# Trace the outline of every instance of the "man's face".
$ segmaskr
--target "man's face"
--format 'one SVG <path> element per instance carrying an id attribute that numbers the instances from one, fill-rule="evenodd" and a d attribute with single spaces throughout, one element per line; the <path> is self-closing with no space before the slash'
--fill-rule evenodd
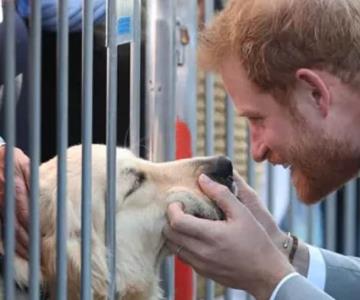
<path id="1" fill-rule="evenodd" d="M 239 114 L 247 118 L 250 125 L 252 154 L 255 161 L 259 162 L 266 160 L 273 164 L 280 164 L 291 169 L 292 180 L 299 196 L 303 201 L 310 204 L 318 201 L 323 197 L 340 186 L 357 173 L 357 155 L 352 151 L 350 146 L 342 142 L 340 138 L 326 135 L 322 127 L 311 112 L 302 113 L 302 109 L 290 111 L 290 109 L 276 102 L 273 96 L 262 92 L 249 81 L 242 66 L 234 60 L 228 59 L 223 65 L 220 71 L 226 88 L 233 100 Z M 290 100 L 296 103 L 303 96 L 295 90 Z"/>

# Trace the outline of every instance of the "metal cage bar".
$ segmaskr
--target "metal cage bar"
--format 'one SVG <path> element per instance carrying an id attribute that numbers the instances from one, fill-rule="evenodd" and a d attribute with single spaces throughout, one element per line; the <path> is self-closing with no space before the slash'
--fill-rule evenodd
<path id="1" fill-rule="evenodd" d="M 57 170 L 58 174 L 57 181 L 57 232 L 56 251 L 57 255 L 56 264 L 57 269 L 56 300 L 63 300 L 67 299 L 67 254 L 66 243 L 68 234 L 67 231 L 67 202 L 66 198 L 67 182 L 66 171 L 67 173 L 66 151 L 68 144 L 68 80 L 69 66 L 68 62 L 69 50 L 69 24 L 67 10 L 68 12 L 68 0 L 58 0 L 58 24 L 57 47 L 57 78 L 58 82 L 57 87 L 57 143 L 58 165 Z"/>
<path id="2" fill-rule="evenodd" d="M 29 32 L 30 36 L 29 53 L 29 72 L 30 76 L 29 93 L 30 109 L 29 113 L 30 127 L 30 159 L 31 163 L 30 190 L 30 253 L 29 286 L 29 298 L 33 300 L 39 299 L 40 293 L 40 226 L 39 195 L 39 176 L 40 154 L 40 143 L 41 139 L 40 135 L 41 121 L 41 33 L 41 0 L 33 0 L 31 3 L 31 12 L 29 24 L 30 28 Z"/>
<path id="3" fill-rule="evenodd" d="M 249 124 L 247 127 L 247 152 L 247 181 L 249 185 L 250 186 L 255 189 L 256 183 L 256 179 L 255 164 L 251 154 L 251 134 Z M 246 294 L 246 300 L 251 300 L 252 298 L 253 297 L 249 294 Z"/>
<path id="4" fill-rule="evenodd" d="M 176 60 L 175 51 L 175 6 L 173 1 L 161 0 L 155 0 L 147 2 L 147 34 L 146 57 L 146 123 L 147 135 L 149 146 L 149 158 L 154 161 L 174 160 L 175 156 L 175 104 L 169 99 L 175 99 L 175 81 L 176 75 L 175 64 Z"/>
<path id="5" fill-rule="evenodd" d="M 16 37 L 15 24 L 15 6 L 14 1 L 3 1 L 4 15 L 5 41 L 5 69 L 4 91 L 5 101 L 5 138 L 7 142 L 5 160 L 5 268 L 4 270 L 5 274 L 4 285 L 5 299 L 10 300 L 14 300 L 14 268 L 13 264 L 14 260 L 15 240 L 15 230 L 14 226 L 15 220 L 15 206 L 14 173 L 14 157 L 15 135 L 16 130 L 15 121 L 16 96 L 15 89 L 15 71 L 16 67 L 15 62 L 15 41 Z"/>
<path id="6" fill-rule="evenodd" d="M 326 210 L 325 219 L 325 234 L 326 234 L 325 238 L 326 248 L 332 251 L 336 251 L 336 246 L 337 242 L 336 235 L 337 219 L 336 214 L 337 206 L 336 197 L 336 193 L 333 193 L 328 196 L 326 201 L 325 204 L 325 212 Z"/>
<path id="7" fill-rule="evenodd" d="M 140 131 L 141 109 L 140 93 L 141 87 L 140 83 L 141 61 L 141 14 L 142 0 L 134 0 L 134 18 L 133 23 L 134 39 L 131 43 L 131 55 L 130 74 L 131 78 L 130 83 L 130 146 L 132 151 L 135 155 L 139 155 L 140 146 Z"/>
<path id="8" fill-rule="evenodd" d="M 346 184 L 345 189 L 344 199 L 345 207 L 343 221 L 344 219 L 344 255 L 355 255 L 356 249 L 356 188 L 356 180 L 352 180 Z"/>
<path id="9" fill-rule="evenodd" d="M 234 133 L 235 117 L 234 106 L 230 97 L 227 94 L 226 99 L 226 154 L 229 159 L 234 160 L 234 139 L 235 135 Z M 231 300 L 232 298 L 232 289 L 226 287 L 224 295 L 224 300 Z"/>
<path id="10" fill-rule="evenodd" d="M 206 114 L 205 118 L 206 122 L 206 126 L 205 147 L 206 155 L 214 155 L 214 93 L 214 75 L 211 73 L 206 73 L 205 78 L 205 92 L 206 110 Z M 205 24 L 208 24 L 212 18 L 214 14 L 214 0 L 205 0 Z M 210 300 L 214 299 L 215 289 L 215 285 L 213 281 L 206 279 L 206 283 L 205 300 Z"/>
<path id="11" fill-rule="evenodd" d="M 108 291 L 108 297 L 110 300 L 115 299 L 116 289 L 115 272 L 116 274 L 116 236 L 115 232 L 116 224 L 115 216 L 116 206 L 115 200 L 116 200 L 116 143 L 117 128 L 116 124 L 117 108 L 117 67 L 118 63 L 117 56 L 116 33 L 116 26 L 117 22 L 116 17 L 116 0 L 107 0 L 107 121 L 106 132 L 107 154 L 107 188 L 106 211 L 106 244 L 108 251 L 109 286 Z"/>
<path id="12" fill-rule="evenodd" d="M 93 23 L 94 19 L 93 8 L 94 5 L 93 0 L 83 0 L 83 13 L 82 58 L 82 176 L 81 223 L 82 221 L 81 230 L 81 299 L 85 300 L 92 299 L 91 288 L 91 284 L 92 280 L 91 276 L 92 272 L 91 263 L 91 249 L 92 209 L 91 211 L 92 203 L 92 125 L 93 103 L 93 91 L 92 87 L 93 81 L 93 38 L 94 28 Z"/>
<path id="13" fill-rule="evenodd" d="M 211 73 L 205 73 L 205 90 L 206 112 L 206 132 L 205 143 L 206 155 L 213 155 L 214 151 L 214 75 Z M 212 18 L 214 13 L 214 0 L 205 0 L 205 21 L 206 25 Z"/>
<path id="14" fill-rule="evenodd" d="M 306 207 L 307 211 L 306 215 L 307 221 L 307 226 L 306 239 L 309 244 L 313 244 L 314 242 L 314 207 Z"/>
<path id="15" fill-rule="evenodd" d="M 175 102 L 170 100 L 175 98 L 176 59 L 175 52 L 175 5 L 174 1 L 162 0 L 147 1 L 147 18 L 146 71 L 146 135 L 148 140 L 149 158 L 153 161 L 166 161 L 175 159 Z M 163 280 L 162 285 L 166 299 L 174 299 L 174 258 L 166 258 L 161 268 L 161 273 Z"/>
<path id="16" fill-rule="evenodd" d="M 268 198 L 267 205 L 270 212 L 272 215 L 274 212 L 275 207 L 274 198 L 274 170 L 272 165 L 268 162 L 266 164 L 267 188 L 267 194 Z"/>
<path id="17" fill-rule="evenodd" d="M 256 176 L 255 171 L 254 160 L 252 159 L 251 150 L 251 135 L 249 126 L 247 126 L 247 154 L 246 152 L 247 158 L 247 180 L 249 185 L 253 188 L 255 188 L 255 184 Z"/>
<path id="18" fill-rule="evenodd" d="M 197 95 L 197 66 L 196 57 L 197 35 L 197 0 L 177 0 L 176 3 L 176 30 L 175 34 L 176 54 L 176 80 L 175 84 L 176 120 L 176 159 L 189 157 L 195 155 L 196 149 Z M 190 266 L 184 266 L 179 259 L 175 258 L 175 300 L 187 300 L 196 299 L 197 287 L 197 278 L 195 273 Z"/>
<path id="19" fill-rule="evenodd" d="M 295 193 L 294 188 L 292 184 L 291 177 L 289 177 L 289 205 L 287 215 L 288 227 L 290 232 L 294 232 L 295 227 L 294 220 L 294 207 Z"/>

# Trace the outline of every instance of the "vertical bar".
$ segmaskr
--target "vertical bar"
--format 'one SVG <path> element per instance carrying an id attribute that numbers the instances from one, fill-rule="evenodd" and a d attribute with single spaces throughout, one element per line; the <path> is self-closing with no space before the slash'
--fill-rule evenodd
<path id="1" fill-rule="evenodd" d="M 164 282 L 162 283 L 165 296 L 166 300 L 170 300 L 174 299 L 175 293 L 174 286 L 174 279 L 175 281 L 174 274 L 174 257 L 166 257 L 161 267 L 161 278 L 163 278 Z"/>
<path id="2" fill-rule="evenodd" d="M 176 0 L 176 7 L 176 82 L 175 86 L 176 118 L 176 158 L 183 158 L 195 155 L 196 151 L 197 113 L 197 50 L 197 0 Z M 187 300 L 196 299 L 197 290 L 196 287 L 196 274 L 190 266 L 185 265 L 179 259 L 175 258 L 175 300 Z M 181 139 L 177 138 L 182 135 Z"/>
<path id="3" fill-rule="evenodd" d="M 345 208 L 344 215 L 343 219 L 345 223 L 344 226 L 344 238 L 345 236 L 344 245 L 344 254 L 349 255 L 354 255 L 356 247 L 356 181 L 352 179 L 345 187 Z"/>
<path id="4" fill-rule="evenodd" d="M 247 179 L 248 183 L 251 187 L 255 189 L 256 185 L 256 184 L 255 163 L 252 157 L 251 152 L 251 135 L 250 128 L 251 127 L 247 126 L 247 146 L 248 144 L 247 151 Z M 251 300 L 252 298 L 252 296 L 250 294 L 246 293 L 246 300 Z"/>
<path id="5" fill-rule="evenodd" d="M 178 0 L 176 3 L 176 35 L 177 39 L 176 74 L 176 85 L 175 89 L 176 97 L 176 113 L 177 121 L 184 121 L 191 133 L 191 152 L 194 156 L 196 152 L 197 120 L 197 37 L 198 28 L 197 25 L 197 0 Z"/>
<path id="6" fill-rule="evenodd" d="M 68 37 L 69 27 L 67 11 L 68 9 L 68 0 L 58 0 L 58 24 L 57 47 L 57 76 L 58 80 L 57 91 L 57 144 L 58 164 L 57 168 L 58 172 L 57 183 L 58 188 L 57 191 L 57 259 L 56 263 L 57 271 L 56 296 L 56 300 L 63 300 L 67 299 L 67 255 L 66 251 L 67 231 L 67 210 L 66 199 L 67 181 L 66 174 L 67 170 L 66 155 L 66 151 L 68 144 L 68 66 L 69 42 Z"/>
<path id="7" fill-rule="evenodd" d="M 214 151 L 214 98 L 214 75 L 210 73 L 207 73 L 205 79 L 205 88 L 206 114 L 205 118 L 206 122 L 206 126 L 205 147 L 206 155 L 213 155 Z M 209 23 L 213 17 L 214 13 L 214 0 L 205 0 L 205 14 L 204 16 L 205 20 L 205 24 Z M 206 284 L 205 299 L 210 300 L 214 299 L 215 286 L 213 281 L 206 279 Z"/>
<path id="8" fill-rule="evenodd" d="M 116 17 L 116 4 L 115 0 L 107 0 L 107 120 L 106 133 L 107 155 L 107 188 L 106 211 L 106 244 L 108 251 L 109 286 L 108 289 L 108 299 L 112 300 L 115 299 L 116 289 L 115 275 L 116 269 L 116 237 L 115 233 L 116 223 L 115 216 L 116 180 L 116 154 L 117 106 L 117 66 L 118 62 L 117 57 L 116 32 L 116 26 L 117 22 Z"/>
<path id="9" fill-rule="evenodd" d="M 40 287 L 39 289 L 40 280 L 39 276 L 40 272 L 40 227 L 39 196 L 39 176 L 40 154 L 41 103 L 41 15 L 41 4 L 40 0 L 33 0 L 31 3 L 31 10 L 29 26 L 30 26 L 29 63 L 30 84 L 29 85 L 30 113 L 29 117 L 30 123 L 30 159 L 31 163 L 30 194 L 30 246 L 29 293 L 30 299 L 35 300 L 39 299 L 40 293 Z"/>
<path id="10" fill-rule="evenodd" d="M 215 285 L 214 281 L 210 280 L 211 279 L 206 279 L 205 286 L 205 300 L 212 300 L 214 299 L 215 291 Z"/>
<path id="11" fill-rule="evenodd" d="M 205 78 L 205 89 L 206 111 L 206 132 L 205 143 L 206 155 L 213 155 L 214 147 L 214 75 L 211 73 L 206 73 Z M 209 24 L 209 23 L 213 17 L 214 13 L 214 0 L 205 0 L 205 11 L 204 18 L 205 24 Z"/>
<path id="12" fill-rule="evenodd" d="M 273 214 L 274 212 L 273 190 L 273 186 L 274 180 L 273 176 L 274 176 L 273 166 L 268 162 L 267 161 L 266 166 L 267 181 L 267 185 L 268 205 L 269 212 Z"/>
<path id="13" fill-rule="evenodd" d="M 205 80 L 205 90 L 206 108 L 205 114 L 206 130 L 205 145 L 206 155 L 213 155 L 214 149 L 214 96 L 213 98 L 214 92 L 214 79 L 212 74 L 207 74 Z"/>
<path id="14" fill-rule="evenodd" d="M 15 134 L 16 130 L 15 123 L 15 107 L 16 103 L 15 82 L 16 73 L 15 58 L 15 8 L 14 1 L 3 1 L 5 37 L 5 70 L 4 90 L 5 100 L 5 138 L 7 142 L 5 160 L 5 280 L 4 284 L 5 290 L 5 299 L 10 300 L 14 300 L 14 271 L 13 267 L 15 243 L 15 230 L 14 226 L 15 218 L 14 169 L 14 156 Z"/>
<path id="15" fill-rule="evenodd" d="M 274 213 L 274 202 L 273 195 L 274 173 L 273 166 L 268 162 L 266 162 L 266 166 L 267 186 L 267 205 L 268 209 L 273 216 Z M 247 294 L 247 299 L 252 299 L 252 296 L 249 294 Z"/>
<path id="16" fill-rule="evenodd" d="M 336 197 L 336 193 L 333 193 L 328 196 L 326 201 L 325 202 L 325 209 L 326 213 L 325 218 L 326 222 L 325 227 L 326 225 L 326 248 L 332 251 L 336 251 L 336 245 L 337 241 L 336 236 L 337 219 L 336 214 L 337 208 Z"/>
<path id="17" fill-rule="evenodd" d="M 147 34 L 146 57 L 146 85 L 147 136 L 149 140 L 149 158 L 154 161 L 174 160 L 175 156 L 175 85 L 176 71 L 175 67 L 176 63 L 175 48 L 175 5 L 174 1 L 162 0 L 147 1 Z"/>
<path id="18" fill-rule="evenodd" d="M 235 124 L 234 119 L 235 121 L 234 112 L 234 106 L 229 95 L 227 95 L 226 98 L 226 154 L 233 162 L 234 158 L 234 132 Z M 227 300 L 231 300 L 232 298 L 232 289 L 226 287 L 225 292 L 224 299 Z"/>
<path id="19" fill-rule="evenodd" d="M 255 166 L 253 158 L 252 160 L 251 149 L 251 135 L 249 126 L 247 126 L 247 169 L 247 181 L 250 186 L 255 189 L 256 182 L 255 181 L 256 177 L 255 176 Z"/>
<path id="20" fill-rule="evenodd" d="M 161 0 L 147 1 L 147 27 L 146 64 L 146 127 L 148 140 L 149 158 L 154 161 L 174 160 L 175 156 L 175 90 L 176 66 L 175 43 L 175 1 Z M 161 272 L 163 281 L 162 282 L 164 292 L 166 299 L 174 299 L 174 260 L 172 257 L 166 259 L 162 266 Z"/>
<path id="21" fill-rule="evenodd" d="M 131 70 L 130 93 L 130 148 L 134 154 L 139 155 L 140 141 L 140 122 L 141 118 L 140 111 L 140 91 L 141 87 L 140 83 L 141 49 L 141 0 L 134 0 L 134 39 L 131 43 L 131 62 L 130 66 Z"/>
<path id="22" fill-rule="evenodd" d="M 92 158 L 92 124 L 93 102 L 93 92 L 92 88 L 93 80 L 93 34 L 94 30 L 93 23 L 94 19 L 93 10 L 93 0 L 83 0 L 83 19 L 82 52 L 82 140 L 82 201 L 81 218 L 82 222 L 81 231 L 81 299 L 84 300 L 92 299 L 91 286 L 91 242 L 92 220 L 92 166 L 91 162 Z"/>
<path id="23" fill-rule="evenodd" d="M 289 182 L 289 202 L 288 215 L 287 213 L 289 231 L 293 233 L 294 233 L 295 228 L 294 219 L 294 210 L 295 192 L 294 187 L 292 183 L 291 177 L 290 175 Z"/>
<path id="24" fill-rule="evenodd" d="M 226 154 L 232 161 L 234 158 L 234 139 L 235 119 L 234 106 L 232 101 L 229 95 L 227 95 L 226 98 Z"/>
<path id="25" fill-rule="evenodd" d="M 206 155 L 213 155 L 214 149 L 214 75 L 210 73 L 207 73 L 205 79 L 205 89 L 206 111 L 206 138 L 205 142 L 206 146 Z M 214 14 L 214 0 L 205 0 L 205 24 L 208 24 L 211 20 Z"/>
<path id="26" fill-rule="evenodd" d="M 309 244 L 313 244 L 314 242 L 314 207 L 310 206 L 311 207 L 307 207 L 307 237 L 306 239 Z"/>

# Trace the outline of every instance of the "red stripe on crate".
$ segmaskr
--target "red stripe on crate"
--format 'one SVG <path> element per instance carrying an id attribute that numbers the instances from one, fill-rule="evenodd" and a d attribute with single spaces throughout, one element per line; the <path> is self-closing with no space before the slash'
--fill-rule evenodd
<path id="1" fill-rule="evenodd" d="M 175 300 L 192 300 L 193 294 L 193 273 L 192 268 L 182 262 L 177 258 L 175 258 Z M 191 132 L 189 128 L 185 122 L 177 119 L 176 124 L 176 158 L 179 159 L 184 158 L 188 158 L 192 156 L 191 141 Z"/>

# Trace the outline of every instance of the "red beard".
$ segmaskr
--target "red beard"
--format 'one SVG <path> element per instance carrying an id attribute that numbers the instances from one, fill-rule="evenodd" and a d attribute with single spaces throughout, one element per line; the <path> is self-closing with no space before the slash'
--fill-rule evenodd
<path id="1" fill-rule="evenodd" d="M 330 193 L 340 187 L 350 179 L 356 175 L 360 167 L 360 161 L 359 156 L 349 145 L 333 139 L 328 138 L 323 135 L 316 136 L 313 131 L 311 134 L 302 127 L 302 132 L 297 135 L 301 138 L 296 140 L 296 144 L 289 147 L 288 153 L 278 154 L 272 154 L 270 161 L 278 161 L 285 162 L 291 165 L 291 177 L 300 199 L 307 204 L 312 204 L 317 202 Z"/>

